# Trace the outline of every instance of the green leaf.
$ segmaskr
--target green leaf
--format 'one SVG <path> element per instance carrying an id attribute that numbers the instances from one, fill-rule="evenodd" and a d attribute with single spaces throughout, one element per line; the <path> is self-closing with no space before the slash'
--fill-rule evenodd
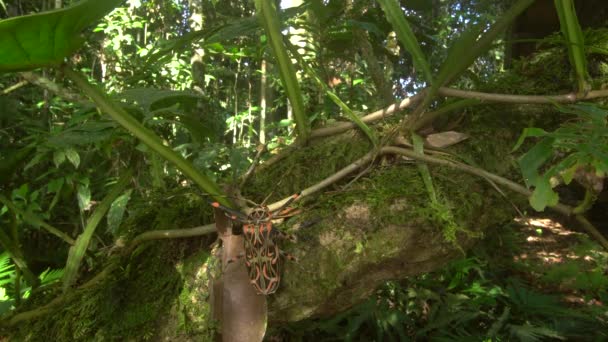
<path id="1" fill-rule="evenodd" d="M 425 163 L 419 162 L 417 165 L 422 178 L 426 188 L 427 192 L 432 203 L 438 204 L 438 199 L 434 187 L 431 175 L 427 165 Z M 412 135 L 412 140 L 415 152 L 420 154 L 424 154 L 423 145 L 423 140 L 418 134 L 414 133 Z"/>
<path id="2" fill-rule="evenodd" d="M 145 144 L 148 147 L 170 162 L 177 166 L 185 175 L 189 177 L 203 190 L 209 194 L 220 203 L 228 207 L 233 207 L 233 205 L 226 196 L 222 196 L 219 187 L 215 182 L 205 175 L 196 170 L 193 165 L 179 154 L 163 144 L 160 138 L 152 131 L 142 125 L 141 123 L 119 106 L 111 101 L 99 88 L 90 84 L 87 79 L 80 74 L 68 68 L 63 68 L 64 73 L 93 100 L 98 107 Z"/>
<path id="3" fill-rule="evenodd" d="M 132 174 L 132 170 L 128 170 L 122 175 L 120 179 L 96 208 L 87 223 L 82 234 L 79 235 L 75 244 L 70 248 L 63 278 L 63 290 L 66 291 L 75 281 L 78 275 L 78 271 L 85 253 L 88 248 L 91 239 L 98 225 L 111 206 L 112 202 L 117 198 L 127 185 L 131 179 Z"/>
<path id="4" fill-rule="evenodd" d="M 65 161 L 66 157 L 66 155 L 64 151 L 55 151 L 53 155 L 53 160 L 56 167 L 59 168 L 60 165 Z"/>
<path id="5" fill-rule="evenodd" d="M 588 82 L 589 77 L 587 69 L 587 62 L 585 52 L 584 36 L 576 15 L 576 11 L 572 0 L 554 0 L 556 10 L 559 18 L 561 30 L 567 44 L 570 61 L 576 74 L 579 92 L 583 93 L 588 90 Z"/>
<path id="6" fill-rule="evenodd" d="M 0 256 L 0 287 L 12 281 L 11 277 L 15 271 L 14 264 L 9 261 L 11 261 L 9 253 L 5 251 Z"/>
<path id="7" fill-rule="evenodd" d="M 309 131 L 309 124 L 304 107 L 304 103 L 295 69 L 287 53 L 287 51 L 283 43 L 279 18 L 274 1 L 256 0 L 255 3 L 257 14 L 268 37 L 269 43 L 274 53 L 279 70 L 280 77 L 292 107 L 299 138 L 305 141 L 308 139 Z"/>
<path id="8" fill-rule="evenodd" d="M 51 180 L 51 181 L 48 182 L 47 187 L 47 192 L 50 193 L 54 193 L 60 190 L 62 187 L 65 181 L 66 180 L 62 177 Z"/>
<path id="9" fill-rule="evenodd" d="M 21 215 L 24 221 L 30 224 L 35 227 L 41 227 L 53 234 L 57 236 L 69 244 L 73 244 L 75 242 L 67 234 L 56 228 L 48 224 L 38 217 L 35 213 L 23 211 L 7 198 L 0 194 L 0 202 L 7 206 L 13 212 L 18 215 Z"/>
<path id="10" fill-rule="evenodd" d="M 521 146 L 526 138 L 531 137 L 539 137 L 546 136 L 547 132 L 540 128 L 537 128 L 531 127 L 529 128 L 525 128 L 519 138 L 515 145 L 511 151 L 512 153 L 518 150 Z"/>
<path id="11" fill-rule="evenodd" d="M 117 198 L 113 201 L 108 213 L 107 220 L 108 230 L 115 236 L 121 223 L 128 203 L 132 192 L 132 190 L 130 189 L 122 195 Z"/>
<path id="12" fill-rule="evenodd" d="M 508 324 L 509 330 L 512 336 L 516 338 L 520 341 L 525 341 L 529 342 L 536 341 L 544 341 L 550 339 L 566 340 L 566 338 L 562 336 L 556 331 L 544 326 L 535 326 L 528 323 L 522 325 L 518 325 Z"/>
<path id="13" fill-rule="evenodd" d="M 80 157 L 78 153 L 73 149 L 67 149 L 65 152 L 65 154 L 68 160 L 72 163 L 75 168 L 79 168 L 78 167 L 80 163 Z"/>
<path id="14" fill-rule="evenodd" d="M 0 154 L 0 186 L 4 181 L 8 182 L 16 172 L 19 167 L 28 159 L 29 159 L 32 153 L 34 152 L 36 144 L 31 144 L 23 148 L 16 150 L 7 150 L 3 149 Z M 4 109 L 0 109 L 1 113 Z"/>
<path id="15" fill-rule="evenodd" d="M 531 149 L 519 158 L 518 162 L 527 187 L 535 186 L 540 177 L 539 174 L 539 169 L 549 158 L 553 156 L 553 144 L 555 140 L 554 138 L 544 138 Z"/>
<path id="16" fill-rule="evenodd" d="M 470 25 L 468 30 L 459 36 L 449 49 L 448 54 L 436 78 L 431 94 L 434 94 L 439 87 L 447 85 L 454 81 L 457 77 L 467 70 L 477 57 L 486 52 L 491 46 L 494 40 L 499 37 L 515 18 L 536 0 L 519 0 L 498 18 L 500 19 L 494 23 L 489 30 L 485 31 L 485 24 Z"/>
<path id="17" fill-rule="evenodd" d="M 19 244 L 15 243 L 15 241 L 8 236 L 3 229 L 0 229 L 0 246 L 2 246 L 3 250 L 7 251 L 13 261 L 22 272 L 25 278 L 30 285 L 34 287 L 38 287 L 38 280 L 29 268 L 26 260 L 20 248 Z M 0 200 L 6 200 L 1 194 L 0 196 Z M 3 201 L 5 205 L 8 206 L 6 202 Z"/>
<path id="18" fill-rule="evenodd" d="M 126 100 L 141 106 L 145 113 L 150 113 L 154 109 L 154 105 L 162 101 L 167 101 L 167 107 L 183 101 L 196 101 L 202 98 L 199 94 L 193 91 L 164 90 L 152 88 L 134 88 L 132 89 L 126 90 L 117 96 L 117 98 Z"/>
<path id="19" fill-rule="evenodd" d="M 378 146 L 378 139 L 376 135 L 372 129 L 362 121 L 360 117 L 355 114 L 332 90 L 326 89 L 326 95 L 336 104 L 341 108 L 348 118 L 356 124 L 368 137 L 371 141 L 374 146 Z"/>
<path id="20" fill-rule="evenodd" d="M 550 183 L 550 177 L 543 177 L 536 182 L 536 186 L 529 200 L 530 205 L 537 211 L 541 212 L 548 206 L 553 206 L 558 203 L 559 197 L 557 193 L 552 190 Z"/>
<path id="21" fill-rule="evenodd" d="M 62 269 L 53 269 L 47 268 L 46 270 L 42 272 L 39 276 L 40 281 L 42 286 L 51 284 L 59 280 L 63 277 L 64 270 Z"/>
<path id="22" fill-rule="evenodd" d="M 182 36 L 164 42 L 158 52 L 156 52 L 149 57 L 149 62 L 156 62 L 165 58 L 170 52 L 184 49 L 191 44 L 203 42 L 206 48 L 220 52 L 225 50 L 221 42 L 227 42 L 239 37 L 250 36 L 259 31 L 260 27 L 258 20 L 254 17 L 247 17 L 245 18 L 238 18 L 229 20 L 226 24 L 203 30 L 194 31 L 187 33 Z M 301 14 L 306 10 L 302 7 L 291 7 L 280 12 L 281 20 L 286 20 Z"/>
<path id="23" fill-rule="evenodd" d="M 0 72 L 26 70 L 34 69 L 40 67 L 58 65 L 85 43 L 81 33 L 85 28 L 95 22 L 121 3 L 123 0 L 86 0 L 69 7 L 57 10 L 12 18 L 0 21 Z"/>
<path id="24" fill-rule="evenodd" d="M 87 210 L 89 206 L 91 199 L 91 194 L 88 182 L 86 183 L 82 183 L 78 184 L 77 189 L 77 197 L 80 210 L 83 211 Z"/>
<path id="25" fill-rule="evenodd" d="M 567 169 L 563 172 L 561 174 L 563 180 L 566 185 L 569 185 L 573 179 L 575 174 L 577 170 L 581 165 L 577 163 L 577 164 L 574 165 Z"/>
<path id="26" fill-rule="evenodd" d="M 58 148 L 68 149 L 72 147 L 92 144 L 104 141 L 110 138 L 115 132 L 116 124 L 112 122 L 88 121 L 83 124 L 68 128 L 49 137 L 47 141 L 49 145 Z"/>
<path id="27" fill-rule="evenodd" d="M 283 119 L 279 121 L 279 127 L 287 127 L 293 124 L 293 120 L 289 119 Z"/>
<path id="28" fill-rule="evenodd" d="M 313 79 L 317 84 L 319 88 L 323 89 L 328 97 L 338 106 L 339 106 L 346 116 L 360 128 L 369 138 L 374 146 L 378 146 L 378 139 L 374 131 L 362 121 L 360 117 L 355 114 L 346 103 L 345 103 L 329 88 L 326 82 L 323 82 L 316 72 L 302 57 L 294 46 L 289 41 L 285 41 L 285 44 L 291 52 L 293 57 L 295 57 L 298 62 L 304 69 L 309 77 Z"/>

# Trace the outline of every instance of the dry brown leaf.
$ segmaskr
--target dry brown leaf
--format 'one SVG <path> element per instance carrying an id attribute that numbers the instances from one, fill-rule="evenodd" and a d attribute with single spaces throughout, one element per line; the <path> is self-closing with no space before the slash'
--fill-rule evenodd
<path id="1" fill-rule="evenodd" d="M 454 131 L 447 131 L 445 132 L 431 134 L 426 137 L 426 141 L 429 146 L 436 148 L 443 148 L 454 145 L 460 142 L 469 138 L 470 137 L 466 134 Z"/>

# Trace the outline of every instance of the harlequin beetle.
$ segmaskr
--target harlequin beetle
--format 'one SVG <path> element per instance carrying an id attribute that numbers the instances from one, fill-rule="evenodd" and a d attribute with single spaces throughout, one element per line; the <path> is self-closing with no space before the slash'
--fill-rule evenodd
<path id="1" fill-rule="evenodd" d="M 230 219 L 242 223 L 245 245 L 245 263 L 248 269 L 250 281 L 258 294 L 267 295 L 274 293 L 279 287 L 281 276 L 281 257 L 294 258 L 281 251 L 276 241 L 277 237 L 285 239 L 289 236 L 273 228 L 272 221 L 278 213 L 282 212 L 286 207 L 299 197 L 299 194 L 294 194 L 282 205 L 277 209 L 272 211 L 265 205 L 256 205 L 247 215 L 233 209 L 224 206 L 217 202 L 210 202 L 213 207 L 222 209 Z"/>

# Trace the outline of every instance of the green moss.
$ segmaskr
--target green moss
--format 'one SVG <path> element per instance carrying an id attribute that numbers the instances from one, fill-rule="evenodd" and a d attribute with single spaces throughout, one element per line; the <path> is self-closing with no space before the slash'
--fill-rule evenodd
<path id="1" fill-rule="evenodd" d="M 136 339 L 145 340 L 154 336 L 158 322 L 167 314 L 182 285 L 181 278 L 174 265 L 174 258 L 168 256 L 171 247 L 169 244 L 157 249 L 148 248 L 131 261 L 128 268 L 116 278 L 110 278 L 98 287 L 82 290 L 74 290 L 74 293 L 68 295 L 66 301 L 48 316 L 44 316 L 36 320 L 26 322 L 18 327 L 12 337 L 16 340 L 31 341 L 46 340 L 59 341 L 104 341 Z"/>
<path id="2" fill-rule="evenodd" d="M 148 340 L 162 333 L 167 337 L 187 332 L 193 336 L 211 336 L 213 332 L 204 330 L 209 311 L 205 297 L 193 300 L 193 296 L 204 296 L 207 292 L 199 286 L 207 281 L 206 274 L 195 271 L 208 259 L 208 254 L 200 251 L 206 244 L 204 239 L 194 246 L 186 240 L 151 242 L 141 245 L 129 259 L 109 260 L 121 266 L 101 284 L 85 290 L 76 290 L 68 294 L 63 304 L 57 307 L 48 315 L 21 324 L 12 331 L 13 340 L 34 341 L 42 340 L 65 341 L 99 341 Z M 199 225 L 207 221 L 211 211 L 199 196 L 185 195 L 180 191 L 173 196 L 181 196 L 179 201 L 169 201 L 164 197 L 157 198 L 158 202 L 134 209 L 122 229 L 122 234 L 131 237 L 143 231 L 154 229 L 172 229 Z M 171 331 L 159 332 L 158 327 L 167 325 L 168 317 L 183 317 L 182 321 L 175 324 Z M 55 293 L 39 299 L 37 303 L 46 303 L 59 294 Z M 184 285 L 188 275 L 197 279 L 188 279 L 188 286 Z M 192 253 L 193 246 L 198 253 Z"/>
<path id="3" fill-rule="evenodd" d="M 209 304 L 209 291 L 207 287 L 213 272 L 209 269 L 211 260 L 209 253 L 205 250 L 194 254 L 179 264 L 177 268 L 179 272 L 185 280 L 184 284 L 178 297 L 176 314 L 178 321 L 176 325 L 179 331 L 185 332 L 188 336 L 202 340 L 212 340 L 215 333 L 215 324 L 208 324 L 212 320 L 211 313 L 211 308 Z"/>
<path id="4" fill-rule="evenodd" d="M 268 194 L 273 193 L 271 200 L 275 198 L 283 198 L 301 190 L 333 174 L 369 152 L 371 148 L 369 141 L 355 132 L 350 132 L 328 139 L 297 149 L 287 158 L 267 169 L 262 173 L 256 175 L 243 191 L 244 196 L 255 201 L 262 201 Z"/>

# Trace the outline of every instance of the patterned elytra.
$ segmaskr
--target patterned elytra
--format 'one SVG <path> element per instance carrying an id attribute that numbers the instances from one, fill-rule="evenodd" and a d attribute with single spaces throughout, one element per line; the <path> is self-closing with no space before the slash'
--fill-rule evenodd
<path id="1" fill-rule="evenodd" d="M 245 239 L 245 262 L 248 268 L 250 280 L 255 289 L 258 294 L 268 295 L 274 293 L 278 288 L 280 281 L 280 273 L 281 265 L 280 250 L 275 240 L 276 234 L 272 226 L 272 216 L 267 207 L 260 207 L 254 209 L 248 216 L 248 221 L 243 223 L 243 232 Z"/>
<path id="2" fill-rule="evenodd" d="M 245 257 L 245 263 L 248 269 L 250 281 L 258 294 L 267 295 L 271 294 L 277 291 L 281 278 L 281 251 L 276 241 L 277 238 L 284 235 L 278 231 L 273 229 L 272 221 L 275 214 L 280 212 L 300 195 L 296 194 L 289 198 L 289 200 L 278 209 L 272 212 L 266 206 L 262 205 L 253 208 L 249 214 L 245 215 L 239 212 L 222 206 L 216 202 L 212 203 L 213 207 L 218 207 L 226 211 L 231 219 L 242 222 L 243 226 Z"/>

